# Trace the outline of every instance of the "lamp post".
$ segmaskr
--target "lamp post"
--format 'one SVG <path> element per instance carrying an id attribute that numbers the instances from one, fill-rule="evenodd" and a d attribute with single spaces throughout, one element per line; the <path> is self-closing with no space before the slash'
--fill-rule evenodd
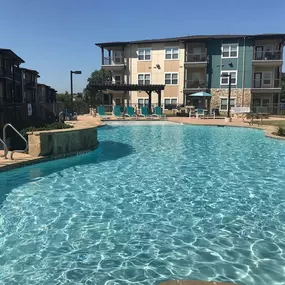
<path id="1" fill-rule="evenodd" d="M 230 112 L 230 108 L 231 92 L 231 82 L 232 76 L 231 78 L 231 73 L 222 73 L 223 78 L 224 77 L 228 77 L 229 79 L 228 97 L 227 104 L 227 117 L 225 119 L 226 122 L 230 122 L 231 120 Z"/>
<path id="2" fill-rule="evenodd" d="M 82 72 L 80 71 L 72 71 L 71 69 L 70 73 L 70 77 L 71 91 L 71 108 L 73 105 L 73 74 L 82 74 Z"/>

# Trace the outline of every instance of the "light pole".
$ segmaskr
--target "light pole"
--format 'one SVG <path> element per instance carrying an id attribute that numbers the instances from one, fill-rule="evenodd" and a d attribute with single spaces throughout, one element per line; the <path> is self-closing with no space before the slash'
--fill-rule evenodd
<path id="1" fill-rule="evenodd" d="M 227 104 L 227 118 L 226 116 L 225 121 L 230 122 L 231 120 L 230 111 L 230 107 L 231 91 L 231 82 L 232 76 L 231 78 L 231 73 L 222 73 L 223 78 L 224 77 L 228 77 L 229 79 L 228 97 Z"/>
<path id="2" fill-rule="evenodd" d="M 82 72 L 80 71 L 72 71 L 71 69 L 70 73 L 70 77 L 71 91 L 71 107 L 73 107 L 73 74 L 82 74 Z"/>

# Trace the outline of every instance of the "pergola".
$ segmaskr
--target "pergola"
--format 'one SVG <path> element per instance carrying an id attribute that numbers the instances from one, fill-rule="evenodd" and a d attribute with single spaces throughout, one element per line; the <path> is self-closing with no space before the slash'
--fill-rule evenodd
<path id="1" fill-rule="evenodd" d="M 94 107 L 94 98 L 95 94 L 99 91 L 109 90 L 114 91 L 124 91 L 124 95 L 128 91 L 144 91 L 148 94 L 149 98 L 149 103 L 148 101 L 149 108 L 151 108 L 152 102 L 152 92 L 156 92 L 158 95 L 158 105 L 161 106 L 161 91 L 164 90 L 165 85 L 147 84 L 143 85 L 133 84 L 115 84 L 109 83 L 95 84 L 89 83 L 88 88 L 91 92 L 91 106 Z M 127 104 L 128 106 L 129 102 L 129 100 Z"/>

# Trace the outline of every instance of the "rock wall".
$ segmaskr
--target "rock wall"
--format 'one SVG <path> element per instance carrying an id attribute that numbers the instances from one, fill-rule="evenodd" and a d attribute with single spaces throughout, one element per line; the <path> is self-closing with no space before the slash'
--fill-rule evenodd
<path id="1" fill-rule="evenodd" d="M 97 127 L 87 127 L 89 128 L 71 129 L 58 130 L 46 131 L 41 131 L 32 133 L 28 133 L 29 154 L 33 156 L 48 156 L 64 154 L 68 154 L 81 151 L 88 150 L 96 148 L 98 144 L 97 137 Z"/>
<path id="2" fill-rule="evenodd" d="M 239 106 L 250 107 L 251 103 L 251 91 L 249 88 L 245 89 L 237 88 L 238 89 L 232 89 L 231 92 L 231 98 L 235 98 L 236 100 L 236 106 Z M 212 98 L 211 99 L 211 108 L 215 108 L 220 106 L 220 98 L 223 97 L 228 97 L 228 89 L 222 88 L 218 88 L 220 89 L 211 89 Z"/>

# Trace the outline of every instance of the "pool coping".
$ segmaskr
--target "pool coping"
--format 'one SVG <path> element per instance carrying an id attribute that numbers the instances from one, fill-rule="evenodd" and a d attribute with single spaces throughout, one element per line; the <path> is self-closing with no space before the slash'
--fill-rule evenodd
<path id="1" fill-rule="evenodd" d="M 22 161 L 11 164 L 5 165 L 0 167 L 0 173 L 32 165 L 51 161 L 70 157 L 88 153 L 93 151 L 99 146 L 99 141 L 94 148 L 86 150 L 74 152 L 66 154 L 62 154 L 51 156 L 42 156 L 33 158 L 30 160 Z M 255 129 L 260 130 L 264 132 L 264 136 L 271 139 L 281 140 L 285 140 L 285 137 L 276 136 L 272 133 L 275 126 L 268 126 L 267 124 L 268 129 L 261 126 L 234 125 L 222 124 L 200 124 L 193 122 L 179 122 L 170 120 L 166 120 L 166 121 L 177 124 L 182 125 L 204 126 L 217 127 L 225 127 L 240 128 Z M 107 121 L 101 121 L 101 124 L 96 126 L 98 129 L 107 125 Z M 146 120 L 143 122 L 152 122 Z M 111 121 L 116 122 L 116 119 Z M 89 125 L 86 129 L 90 128 Z M 67 129 L 71 131 L 73 129 Z M 128 121 L 129 122 L 132 120 Z"/>
<path id="2" fill-rule="evenodd" d="M 74 152 L 66 154 L 62 154 L 50 156 L 42 156 L 33 158 L 30 160 L 18 162 L 12 164 L 6 165 L 0 167 L 0 173 L 6 172 L 12 170 L 41 163 L 47 162 L 55 160 L 62 159 L 88 153 L 93 151 L 96 150 L 99 144 L 98 142 L 97 145 L 91 149 Z"/>

